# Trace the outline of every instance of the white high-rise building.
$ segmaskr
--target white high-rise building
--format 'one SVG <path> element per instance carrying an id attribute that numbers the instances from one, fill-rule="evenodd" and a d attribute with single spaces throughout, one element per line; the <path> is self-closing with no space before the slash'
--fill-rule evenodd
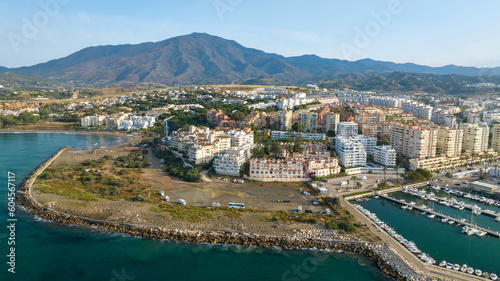
<path id="1" fill-rule="evenodd" d="M 391 167 L 396 166 L 396 151 L 390 145 L 386 145 L 384 146 L 376 146 L 374 149 L 374 161 L 383 165 Z"/>
<path id="2" fill-rule="evenodd" d="M 337 126 L 337 135 L 340 136 L 348 137 L 357 136 L 358 134 L 358 124 L 354 122 L 339 122 Z"/>
<path id="3" fill-rule="evenodd" d="M 365 148 L 362 143 L 358 141 L 354 141 L 350 138 L 339 136 L 335 137 L 335 147 L 337 154 L 338 159 L 339 157 L 339 162 L 342 166 L 346 167 L 365 166 L 366 164 L 366 160 L 367 154 Z"/>
<path id="4" fill-rule="evenodd" d="M 476 153 L 485 151 L 488 147 L 489 132 L 489 128 L 487 124 L 483 122 L 475 124 L 465 123 L 460 124 L 460 127 L 463 131 L 463 139 L 462 148 L 465 152 L 470 153 Z"/>

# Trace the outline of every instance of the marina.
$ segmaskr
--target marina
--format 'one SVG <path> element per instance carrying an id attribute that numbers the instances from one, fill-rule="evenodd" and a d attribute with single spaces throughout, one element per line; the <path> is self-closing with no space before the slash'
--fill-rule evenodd
<path id="1" fill-rule="evenodd" d="M 442 222 L 446 222 L 451 221 L 457 224 L 460 224 L 466 226 L 470 228 L 479 230 L 488 234 L 494 237 L 500 238 L 500 233 L 498 232 L 483 228 L 476 225 L 474 225 L 465 221 L 444 215 L 440 213 L 438 213 L 430 209 L 426 206 L 424 205 L 418 206 L 414 206 L 411 204 L 382 194 L 378 194 L 379 197 L 398 203 L 404 206 L 407 208 L 410 206 L 414 209 L 430 214 L 432 214 L 440 218 Z"/>
<path id="2" fill-rule="evenodd" d="M 469 236 L 462 233 L 464 227 L 470 227 L 470 223 L 465 223 L 460 219 L 455 218 L 430 210 L 428 206 L 420 206 L 422 202 L 420 199 L 414 201 L 421 202 L 413 206 L 410 202 L 411 195 L 401 192 L 395 192 L 390 194 L 399 200 L 380 193 L 374 197 L 380 200 L 370 199 L 357 203 L 370 212 L 377 215 L 377 217 L 405 239 L 418 245 L 419 251 L 424 252 L 437 262 L 434 266 L 440 266 L 445 269 L 468 275 L 483 278 L 490 280 L 496 280 L 498 273 L 498 259 L 500 259 L 500 245 L 498 241 L 499 233 L 482 227 L 480 231 L 487 230 L 487 235 L 480 237 L 473 235 Z M 490 227 L 498 223 L 486 217 L 482 220 L 487 222 L 486 227 Z M 453 208 L 447 208 L 454 212 L 461 212 Z M 446 220 L 442 223 L 436 223 L 436 220 Z M 413 210 L 409 212 L 408 207 L 412 206 Z M 401 208 L 406 205 L 406 211 Z M 454 224 L 451 228 L 449 222 Z M 407 202 L 400 199 L 405 198 Z"/>

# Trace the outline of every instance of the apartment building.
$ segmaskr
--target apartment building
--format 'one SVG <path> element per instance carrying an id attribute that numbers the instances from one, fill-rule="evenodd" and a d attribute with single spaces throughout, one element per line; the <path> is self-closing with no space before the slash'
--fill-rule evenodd
<path id="1" fill-rule="evenodd" d="M 271 134 L 271 139 L 281 139 L 285 138 L 300 139 L 307 139 L 312 141 L 319 140 L 324 140 L 326 139 L 326 135 L 321 133 L 315 133 L 297 132 L 277 131 L 272 131 Z"/>
<path id="2" fill-rule="evenodd" d="M 322 122 L 323 122 L 322 126 L 323 132 L 328 133 L 329 131 L 333 131 L 335 135 L 336 133 L 337 135 L 337 124 L 340 123 L 340 115 L 336 113 L 329 112 L 324 115 L 323 118 Z"/>
<path id="3" fill-rule="evenodd" d="M 374 150 L 377 145 L 377 138 L 375 137 L 361 135 L 357 135 L 349 138 L 351 139 L 351 140 L 356 142 L 360 142 L 364 147 L 367 155 L 369 156 L 373 156 L 374 154 Z"/>
<path id="4" fill-rule="evenodd" d="M 214 157 L 213 162 L 213 166 L 217 174 L 223 175 L 236 176 L 240 176 L 240 168 L 249 158 L 245 151 L 245 150 L 233 147 L 232 147 L 227 150 L 217 153 Z"/>
<path id="5" fill-rule="evenodd" d="M 494 124 L 492 128 L 492 149 L 494 149 L 496 151 L 500 151 L 500 124 Z"/>
<path id="6" fill-rule="evenodd" d="M 319 177 L 323 177 L 331 175 L 340 173 L 341 170 L 338 159 L 331 157 L 326 157 L 324 158 L 322 157 L 318 159 L 308 159 L 305 163 L 305 171 L 307 176 L 311 177 L 315 176 Z"/>
<path id="7" fill-rule="evenodd" d="M 348 137 L 338 136 L 335 139 L 335 147 L 337 155 L 340 165 L 346 167 L 365 166 L 366 164 L 367 153 L 363 144 L 359 141 L 355 141 Z"/>
<path id="8" fill-rule="evenodd" d="M 398 153 L 411 158 L 419 158 L 436 157 L 436 145 L 437 139 L 435 130 L 431 128 L 423 128 L 419 126 L 393 126 L 391 129 L 390 144 L 396 151 Z"/>
<path id="9" fill-rule="evenodd" d="M 461 129 L 456 129 L 448 127 L 440 127 L 437 131 L 437 146 L 436 144 L 437 153 L 443 156 L 448 156 L 448 157 L 460 155 L 462 150 L 463 132 Z"/>
<path id="10" fill-rule="evenodd" d="M 489 128 L 487 124 L 483 122 L 479 123 L 461 123 L 459 128 L 463 130 L 463 140 L 462 149 L 467 153 L 476 153 L 484 151 L 488 148 Z"/>
<path id="11" fill-rule="evenodd" d="M 396 150 L 389 145 L 384 145 L 386 146 L 376 146 L 374 149 L 374 160 L 375 162 L 387 167 L 392 167 L 396 166 Z"/>
<path id="12" fill-rule="evenodd" d="M 386 119 L 384 114 L 378 113 L 373 113 L 371 114 L 369 113 L 364 112 L 360 114 L 354 116 L 356 124 L 357 123 L 381 123 L 385 121 Z"/>
<path id="13" fill-rule="evenodd" d="M 304 169 L 304 164 L 305 160 L 302 158 L 290 158 L 288 159 L 251 159 L 249 165 L 249 173 L 250 178 L 262 181 L 304 181 L 309 179 L 305 176 Z"/>
<path id="14" fill-rule="evenodd" d="M 278 122 L 280 130 L 282 130 L 286 131 L 291 129 L 293 123 L 292 122 L 293 111 L 284 110 L 277 112 L 276 121 Z"/>
<path id="15" fill-rule="evenodd" d="M 107 116 L 103 116 L 97 115 L 96 116 L 92 116 L 82 117 L 81 120 L 81 126 L 84 127 L 98 127 L 104 125 L 106 120 Z"/>
<path id="16" fill-rule="evenodd" d="M 304 127 L 304 131 L 314 132 L 318 131 L 319 126 L 318 125 L 320 124 L 319 119 L 318 113 L 314 112 L 304 112 L 299 114 L 298 119 L 298 124 L 302 125 Z"/>
<path id="17" fill-rule="evenodd" d="M 358 124 L 354 122 L 339 122 L 337 126 L 337 135 L 340 136 L 349 137 L 358 135 Z"/>

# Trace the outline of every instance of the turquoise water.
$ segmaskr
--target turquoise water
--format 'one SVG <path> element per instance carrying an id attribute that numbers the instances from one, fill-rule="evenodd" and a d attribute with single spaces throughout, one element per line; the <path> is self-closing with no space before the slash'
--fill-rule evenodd
<path id="1" fill-rule="evenodd" d="M 329 254 L 310 251 L 288 251 L 250 247 L 214 245 L 198 245 L 134 238 L 116 234 L 108 234 L 89 229 L 41 221 L 20 210 L 16 211 L 16 274 L 9 273 L 7 262 L 8 249 L 7 240 L 9 234 L 6 230 L 7 220 L 7 171 L 15 172 L 17 185 L 35 168 L 63 146 L 68 145 L 81 148 L 106 145 L 118 143 L 119 139 L 109 137 L 71 134 L 0 133 L 0 191 L 5 195 L 0 197 L 1 222 L 0 237 L 0 254 L 3 258 L 0 267 L 0 280 L 50 281 L 55 280 L 107 280 L 114 281 L 137 280 L 359 280 L 389 280 L 363 256 L 352 254 Z"/>
<path id="2" fill-rule="evenodd" d="M 407 239 L 415 242 L 422 251 L 427 253 L 439 263 L 443 260 L 453 263 L 464 264 L 480 269 L 484 272 L 500 274 L 500 239 L 492 237 L 488 235 L 483 237 L 471 236 L 467 236 L 461 233 L 462 227 L 455 227 L 448 224 L 440 222 L 436 218 L 430 219 L 426 216 L 420 215 L 420 211 L 412 210 L 410 211 L 401 209 L 401 205 L 384 199 L 370 199 L 369 201 L 360 204 L 366 209 L 377 214 L 378 217 L 392 227 L 397 232 Z M 456 209 L 437 204 L 431 205 L 427 201 L 426 205 L 429 205 L 436 211 L 452 217 L 470 219 L 470 211 L 460 211 Z M 500 224 L 494 221 L 492 217 L 483 215 L 479 216 L 475 216 L 478 225 L 490 229 L 500 230 Z M 415 201 L 418 206 L 426 202 L 417 197 L 400 192 L 390 194 L 391 197 L 407 200 L 405 202 Z M 469 203 L 473 202 L 463 198 L 461 200 Z M 443 197 L 441 193 L 436 195 Z M 493 209 L 497 207 L 489 207 Z"/>

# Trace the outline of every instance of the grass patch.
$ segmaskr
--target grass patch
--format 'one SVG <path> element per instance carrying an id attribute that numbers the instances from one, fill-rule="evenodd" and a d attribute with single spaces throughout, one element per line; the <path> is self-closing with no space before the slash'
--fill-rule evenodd
<path id="1" fill-rule="evenodd" d="M 345 198 L 356 196 L 365 194 L 372 193 L 372 191 L 360 191 L 362 192 L 357 192 L 349 194 L 342 196 Z"/>

